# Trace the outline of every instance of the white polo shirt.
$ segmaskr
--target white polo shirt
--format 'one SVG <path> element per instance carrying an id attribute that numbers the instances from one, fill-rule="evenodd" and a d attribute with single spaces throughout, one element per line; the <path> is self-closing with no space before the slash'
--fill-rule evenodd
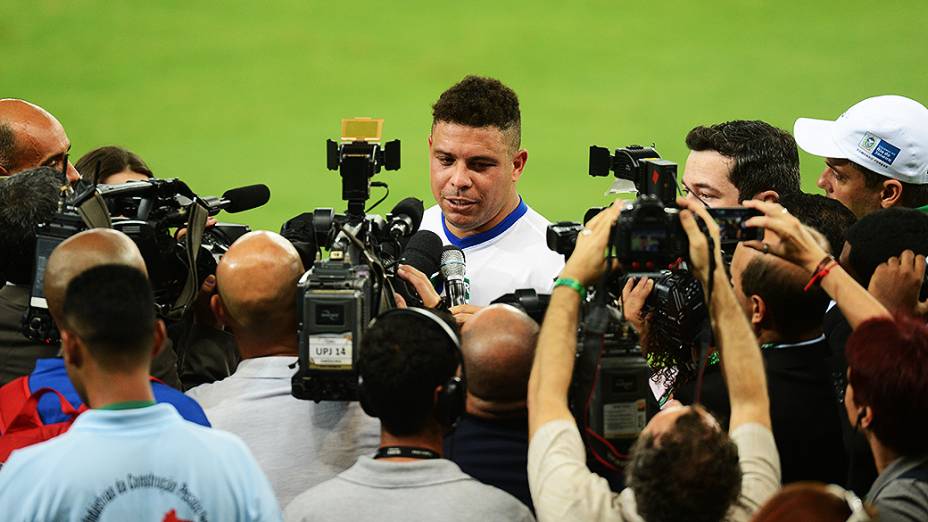
<path id="1" fill-rule="evenodd" d="M 521 198 L 518 207 L 498 224 L 491 229 L 466 238 L 458 238 L 447 227 L 439 206 L 434 206 L 426 210 L 419 230 L 429 230 L 437 234 L 445 245 L 455 245 L 464 251 L 466 264 L 466 275 L 470 285 L 470 305 L 485 306 L 500 296 L 518 289 L 534 289 L 540 293 L 550 293 L 554 280 L 564 266 L 563 256 L 549 249 L 546 242 L 546 231 L 549 221 L 532 209 Z"/>

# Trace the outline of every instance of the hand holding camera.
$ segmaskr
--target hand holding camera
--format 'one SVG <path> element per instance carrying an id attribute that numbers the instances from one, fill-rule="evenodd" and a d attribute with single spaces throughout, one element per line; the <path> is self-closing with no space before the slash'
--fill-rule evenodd
<path id="1" fill-rule="evenodd" d="M 746 226 L 761 227 L 770 231 L 774 237 L 766 236 L 766 241 L 754 240 L 745 242 L 744 245 L 767 254 L 773 254 L 805 269 L 812 274 L 828 254 L 816 238 L 812 231 L 803 225 L 783 207 L 778 204 L 755 200 L 746 200 L 744 206 L 762 211 L 764 216 L 753 217 L 746 222 Z"/>
<path id="2" fill-rule="evenodd" d="M 617 203 L 605 209 L 588 222 L 578 235 L 573 253 L 568 260 L 561 274 L 561 278 L 570 278 L 576 280 L 585 286 L 591 285 L 601 277 L 605 270 L 604 254 L 610 237 L 610 232 L 621 211 L 621 205 Z"/>

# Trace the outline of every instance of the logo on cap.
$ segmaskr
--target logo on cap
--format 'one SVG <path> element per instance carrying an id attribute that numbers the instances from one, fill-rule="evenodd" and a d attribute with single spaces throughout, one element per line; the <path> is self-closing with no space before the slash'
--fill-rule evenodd
<path id="1" fill-rule="evenodd" d="M 873 157 L 884 162 L 888 165 L 891 165 L 900 152 L 900 149 L 889 143 L 884 140 L 880 140 L 872 153 Z"/>
<path id="2" fill-rule="evenodd" d="M 859 147 L 864 151 L 868 153 L 872 153 L 878 141 L 878 139 L 874 136 L 868 132 L 864 136 L 859 143 Z"/>

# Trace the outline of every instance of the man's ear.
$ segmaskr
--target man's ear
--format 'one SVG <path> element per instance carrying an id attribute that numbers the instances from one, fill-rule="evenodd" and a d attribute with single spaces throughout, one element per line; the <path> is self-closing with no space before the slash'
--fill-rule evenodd
<path id="1" fill-rule="evenodd" d="M 221 298 L 218 293 L 211 296 L 209 303 L 212 311 L 219 323 L 224 326 L 230 326 L 227 320 L 227 313 L 222 302 Z"/>
<path id="2" fill-rule="evenodd" d="M 864 406 L 858 410 L 858 414 L 860 426 L 863 429 L 868 429 L 872 425 L 873 417 L 873 413 L 872 409 L 868 406 Z M 857 419 L 854 420 L 857 421 Z"/>
<path id="3" fill-rule="evenodd" d="M 433 140 L 432 141 L 432 136 L 433 135 L 429 134 L 428 139 L 427 138 L 429 148 L 431 149 Z"/>
<path id="4" fill-rule="evenodd" d="M 60 352 L 65 362 L 66 366 L 71 366 L 79 369 L 83 364 L 83 354 L 77 336 L 67 330 L 62 329 L 60 332 Z"/>
<path id="5" fill-rule="evenodd" d="M 880 195 L 880 203 L 882 208 L 887 208 L 899 205 L 901 199 L 903 188 L 901 182 L 895 179 L 886 179 L 883 183 Z"/>
<path id="6" fill-rule="evenodd" d="M 158 319 L 155 324 L 154 333 L 154 343 L 152 353 L 152 358 L 156 357 L 164 347 L 166 338 L 167 337 L 165 324 L 162 320 Z"/>
<path id="7" fill-rule="evenodd" d="M 528 152 L 524 149 L 519 149 L 515 154 L 512 161 L 513 163 L 512 182 L 517 182 L 520 178 L 522 174 L 528 159 Z"/>
<path id="8" fill-rule="evenodd" d="M 776 191 L 772 190 L 765 190 L 754 195 L 751 199 L 759 200 L 761 201 L 773 203 L 779 203 L 779 195 Z"/>
<path id="9" fill-rule="evenodd" d="M 755 328 L 765 324 L 767 322 L 766 313 L 766 304 L 761 297 L 755 294 L 750 296 L 751 304 L 751 313 L 750 322 Z"/>

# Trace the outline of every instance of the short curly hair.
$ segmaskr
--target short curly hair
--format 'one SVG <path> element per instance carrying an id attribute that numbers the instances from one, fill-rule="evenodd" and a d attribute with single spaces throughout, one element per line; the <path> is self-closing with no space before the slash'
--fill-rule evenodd
<path id="1" fill-rule="evenodd" d="M 433 126 L 440 122 L 453 123 L 473 127 L 485 127 L 492 126 L 510 135 L 515 148 L 519 148 L 521 141 L 521 116 L 518 98 L 515 92 L 497 79 L 469 75 L 441 94 L 438 100 L 433 106 Z"/>
<path id="2" fill-rule="evenodd" d="M 739 464 L 737 446 L 726 433 L 708 424 L 698 410 L 694 409 L 678 417 L 671 431 L 664 433 L 657 438 L 651 435 L 641 435 L 631 450 L 631 459 L 626 468 L 626 483 L 634 492 L 638 513 L 649 522 L 688 520 L 692 522 L 717 522 L 723 519 L 728 510 L 737 500 L 741 491 L 742 474 Z"/>

